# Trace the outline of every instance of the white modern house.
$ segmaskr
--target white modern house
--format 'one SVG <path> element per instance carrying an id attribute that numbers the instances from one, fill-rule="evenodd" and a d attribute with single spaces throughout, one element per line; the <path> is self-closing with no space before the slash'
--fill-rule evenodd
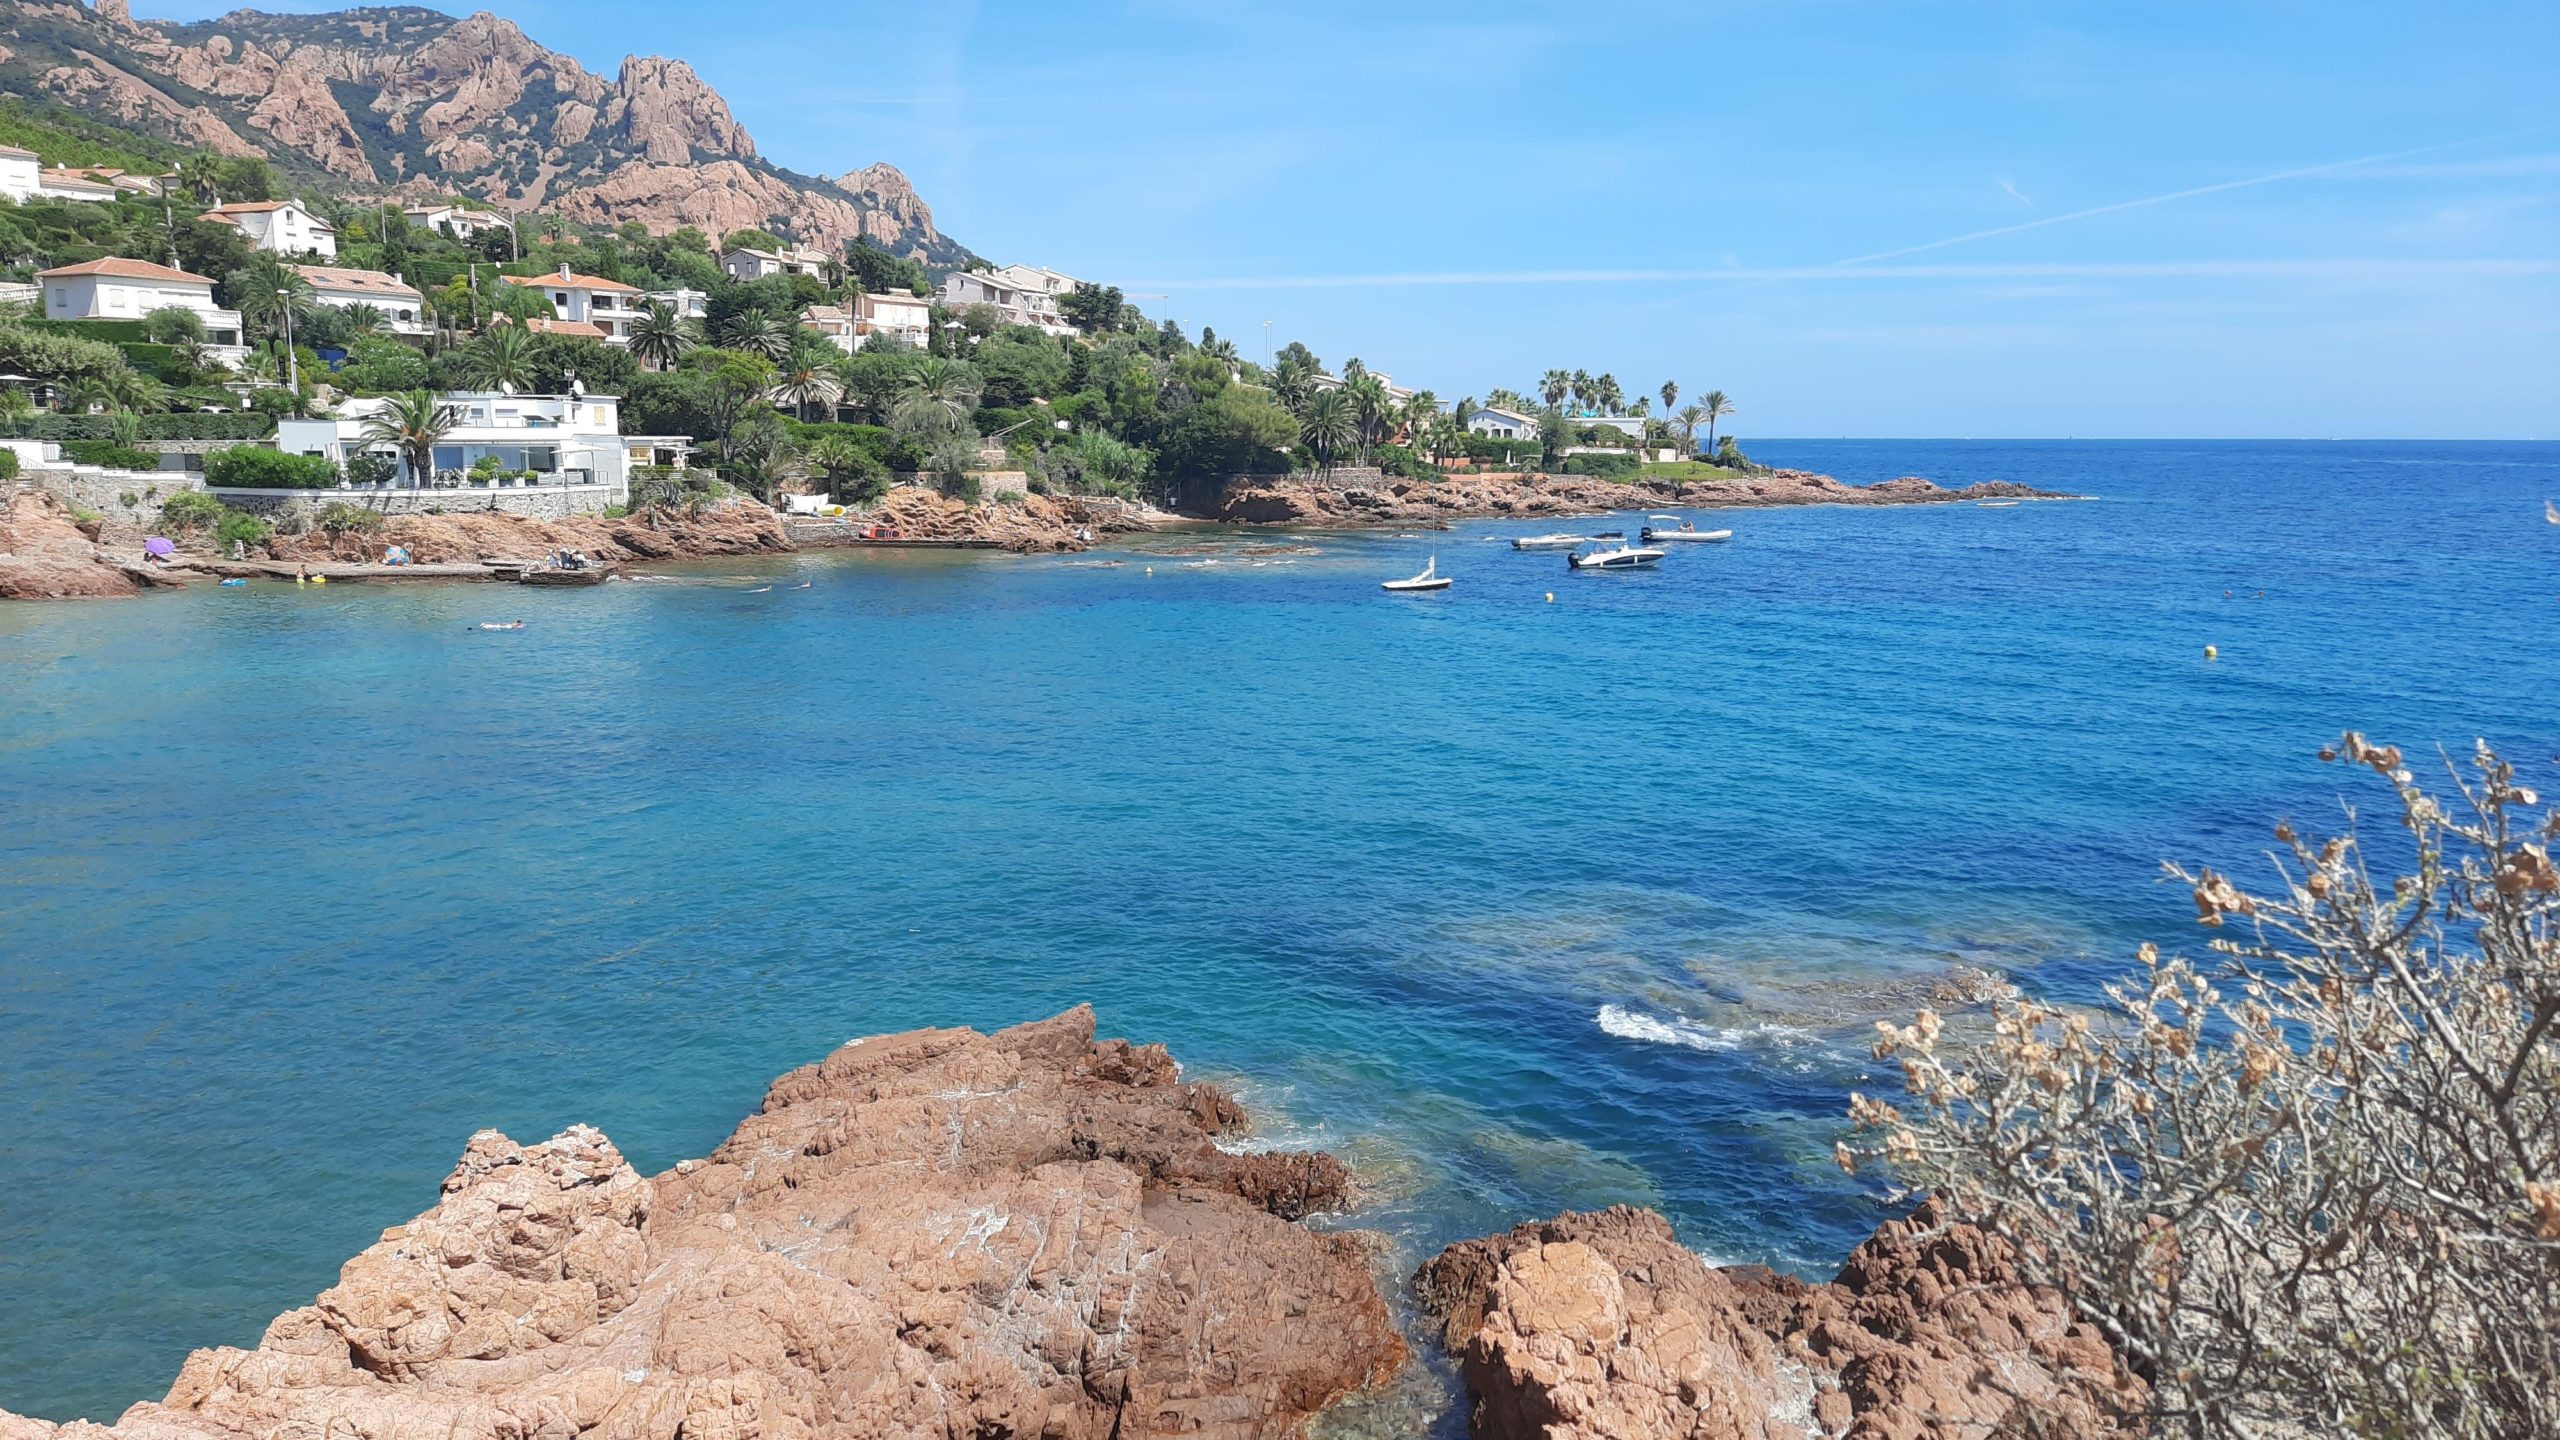
<path id="1" fill-rule="evenodd" d="M 739 247 L 726 252 L 721 257 L 722 268 L 735 280 L 746 282 L 778 274 L 799 274 L 821 279 L 832 258 L 821 252 L 795 248 L 773 251 Z"/>
<path id="2" fill-rule="evenodd" d="M 1006 324 L 1036 327 L 1051 335 L 1070 336 L 1078 333 L 1061 315 L 1056 294 L 1044 289 L 1028 288 L 1004 278 L 1001 273 L 960 271 L 947 275 L 939 291 L 940 302 L 955 309 L 984 304 L 993 307 Z"/>
<path id="3" fill-rule="evenodd" d="M 1372 369 L 1364 373 L 1379 381 L 1389 401 L 1399 407 L 1411 400 L 1416 392 L 1410 389 L 1396 385 L 1388 373 Z M 1331 374 L 1319 374 L 1311 378 L 1310 383 L 1315 390 L 1322 391 L 1337 389 L 1345 383 L 1342 378 Z"/>
<path id="4" fill-rule="evenodd" d="M 245 356 L 240 313 L 218 307 L 213 300 L 213 280 L 149 262 L 110 257 L 39 272 L 34 278 L 42 289 L 47 320 L 141 319 L 162 308 L 183 308 L 197 313 L 206 327 L 208 348 L 227 361 Z"/>
<path id="5" fill-rule="evenodd" d="M 536 290 L 551 302 L 559 325 L 532 327 L 564 333 L 583 333 L 575 330 L 563 331 L 563 326 L 592 325 L 599 333 L 597 337 L 613 344 L 627 344 L 632 323 L 641 317 L 641 293 L 636 287 L 598 277 L 576 274 L 564 263 L 553 276 L 504 276 L 507 284 Z"/>
<path id="6" fill-rule="evenodd" d="M 0 194 L 14 201 L 22 202 L 38 196 L 41 191 L 43 166 L 37 152 L 9 146 L 0 146 Z"/>
<path id="7" fill-rule="evenodd" d="M 708 292 L 686 288 L 646 291 L 642 297 L 644 303 L 666 304 L 680 320 L 705 321 L 708 315 Z"/>
<path id="8" fill-rule="evenodd" d="M 315 215 L 295 199 L 219 205 L 196 218 L 231 225 L 240 230 L 253 248 L 285 255 L 314 255 L 325 260 L 336 257 L 337 243 L 335 227 Z"/>
<path id="9" fill-rule="evenodd" d="M 1470 415 L 1467 427 L 1471 433 L 1492 438 L 1510 440 L 1535 439 L 1540 432 L 1537 417 L 1498 407 L 1485 406 L 1475 409 Z"/>
<path id="10" fill-rule="evenodd" d="M 1570 416 L 1567 423 L 1576 429 L 1594 427 L 1613 429 L 1639 441 L 1644 437 L 1647 426 L 1645 418 L 1630 415 L 1612 416 Z"/>
<path id="11" fill-rule="evenodd" d="M 874 294 L 866 292 L 859 296 L 855 308 L 855 332 L 858 346 L 883 343 L 921 348 L 929 341 L 932 300 L 903 292 Z"/>
<path id="12" fill-rule="evenodd" d="M 410 224 L 422 228 L 442 231 L 456 238 L 466 238 L 482 233 L 509 229 L 514 221 L 504 213 L 471 209 L 451 204 L 407 206 L 402 212 Z"/>
<path id="13" fill-rule="evenodd" d="M 1026 291 L 1059 297 L 1079 289 L 1083 282 L 1047 268 L 1010 264 L 993 271 L 995 278 Z"/>
<path id="14" fill-rule="evenodd" d="M 571 492 L 572 508 L 589 511 L 627 502 L 631 471 L 639 465 L 689 463 L 692 443 L 688 437 L 621 435 L 618 397 L 582 395 L 520 395 L 501 392 L 459 392 L 438 397 L 455 411 L 457 423 L 433 449 L 433 474 L 421 478 L 407 472 L 406 464 L 388 488 L 404 490 L 549 489 Z M 391 403 L 377 397 L 343 401 L 334 416 L 317 419 L 281 419 L 275 443 L 286 453 L 317 455 L 343 467 L 349 456 L 369 452 L 396 456 L 396 447 L 366 441 L 365 424 Z M 492 459 L 503 479 L 476 481 L 472 468 Z"/>
<path id="15" fill-rule="evenodd" d="M 39 175 L 39 195 L 44 198 L 95 203 L 111 201 L 120 193 L 112 183 L 96 179 L 81 171 L 59 168 L 42 170 Z"/>
<path id="16" fill-rule="evenodd" d="M 390 333 L 408 338 L 431 335 L 433 327 L 426 317 L 421 292 L 397 277 L 381 271 L 305 265 L 294 268 L 311 283 L 316 303 L 343 310 L 359 304 L 371 305 L 385 317 Z"/>

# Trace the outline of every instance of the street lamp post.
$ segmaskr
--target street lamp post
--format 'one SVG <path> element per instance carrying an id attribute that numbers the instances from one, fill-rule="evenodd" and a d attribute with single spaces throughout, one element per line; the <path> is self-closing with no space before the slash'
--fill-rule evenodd
<path id="1" fill-rule="evenodd" d="M 280 287 L 276 290 L 283 319 L 288 387 L 298 398 L 298 367 L 294 350 L 290 296 L 289 289 Z"/>

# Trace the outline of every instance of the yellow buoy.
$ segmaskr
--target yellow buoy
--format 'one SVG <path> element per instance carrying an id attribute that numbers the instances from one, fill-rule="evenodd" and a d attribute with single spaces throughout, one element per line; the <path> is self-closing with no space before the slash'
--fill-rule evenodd
<path id="1" fill-rule="evenodd" d="M 1552 604 L 1554 600 L 1553 592 L 1546 592 L 1545 597 L 1545 602 Z"/>
<path id="2" fill-rule="evenodd" d="M 2204 649 L 2204 656 L 2209 662 L 2218 659 L 2218 652 L 2217 647 L 2208 644 Z"/>

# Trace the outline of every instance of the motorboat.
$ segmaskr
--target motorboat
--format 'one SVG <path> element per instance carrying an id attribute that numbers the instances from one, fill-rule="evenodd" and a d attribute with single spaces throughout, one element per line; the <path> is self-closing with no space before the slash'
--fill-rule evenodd
<path id="1" fill-rule="evenodd" d="M 525 629 L 525 622 L 519 619 L 508 621 L 480 621 L 477 628 L 484 631 L 515 631 Z"/>
<path id="2" fill-rule="evenodd" d="M 1595 549 L 1567 554 L 1569 569 L 1615 571 L 1654 568 L 1665 555 L 1663 550 L 1628 546 L 1623 532 L 1603 532 L 1590 539 Z"/>
<path id="3" fill-rule="evenodd" d="M 1422 572 L 1411 578 L 1381 582 L 1381 588 L 1389 592 L 1406 593 L 1433 591 L 1449 588 L 1452 583 L 1450 578 L 1436 576 L 1436 554 Z"/>
<path id="4" fill-rule="evenodd" d="M 1691 522 L 1683 522 L 1680 528 L 1658 528 L 1651 526 L 1642 527 L 1639 537 L 1644 544 L 1722 542 L 1730 539 L 1733 532 L 1729 529 L 1702 531 L 1695 529 Z"/>
<path id="5" fill-rule="evenodd" d="M 1540 551 L 1573 550 L 1588 542 L 1589 537 L 1563 533 L 1513 538 L 1510 544 L 1515 551 Z"/>

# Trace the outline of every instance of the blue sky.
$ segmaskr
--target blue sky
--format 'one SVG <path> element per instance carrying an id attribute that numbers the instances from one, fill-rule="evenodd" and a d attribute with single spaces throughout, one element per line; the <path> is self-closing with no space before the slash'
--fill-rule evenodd
<path id="1" fill-rule="evenodd" d="M 914 6 L 526 0 L 501 12 L 606 74 L 630 51 L 691 60 L 779 164 L 830 175 L 882 158 L 907 170 L 947 231 L 979 251 L 1168 296 L 1139 303 L 1261 350 L 1263 329 L 1452 396 L 1528 384 L 1548 365 L 1614 372 L 1630 391 L 1726 389 L 1742 436 L 2560 436 L 2560 6 L 2542 3 L 1863 3 L 1577 4 L 940 3 Z M 140 6 L 192 19 L 229 5 Z"/>

